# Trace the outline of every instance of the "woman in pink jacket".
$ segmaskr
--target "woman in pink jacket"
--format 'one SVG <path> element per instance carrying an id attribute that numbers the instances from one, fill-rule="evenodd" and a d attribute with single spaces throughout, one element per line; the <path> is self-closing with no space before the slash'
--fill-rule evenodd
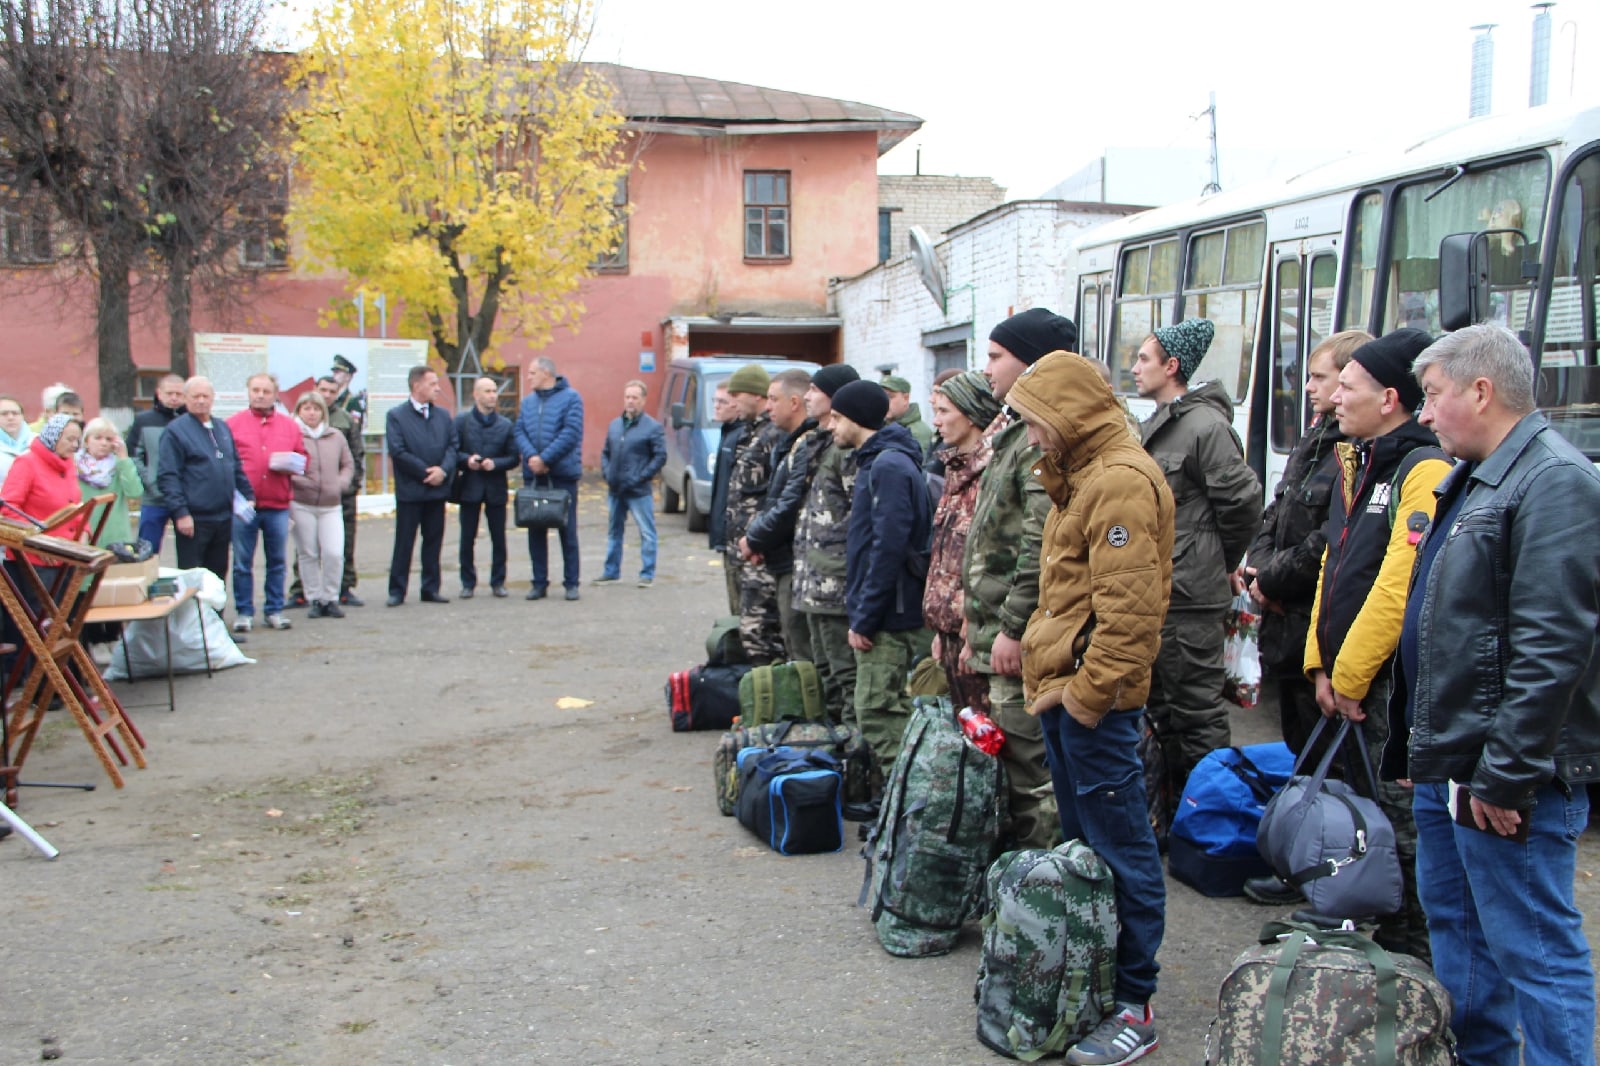
<path id="1" fill-rule="evenodd" d="M 343 566 L 344 532 L 341 504 L 342 493 L 354 476 L 354 460 L 343 434 L 329 426 L 326 402 L 315 390 L 304 393 L 296 403 L 295 420 L 300 430 L 307 457 L 306 473 L 292 476 L 293 494 L 290 510 L 300 576 L 309 607 L 308 618 L 345 617 L 338 601 Z"/>

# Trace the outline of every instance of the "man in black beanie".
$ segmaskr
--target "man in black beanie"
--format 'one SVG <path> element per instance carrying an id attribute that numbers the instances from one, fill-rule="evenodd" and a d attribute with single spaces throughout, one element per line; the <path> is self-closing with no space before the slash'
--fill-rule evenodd
<path id="1" fill-rule="evenodd" d="M 1040 544 L 1050 500 L 1033 474 L 1040 452 L 1027 441 L 1027 426 L 1004 409 L 984 431 L 993 453 L 981 479 L 962 564 L 963 606 L 968 641 L 961 655 L 974 671 L 987 677 L 991 716 L 1008 736 L 1000 755 L 1009 776 L 1011 822 L 1006 831 L 1006 848 L 1050 848 L 1059 840 L 1060 830 L 1040 721 L 1024 711 L 1020 639 L 1038 601 Z M 1073 321 L 1043 308 L 1029 308 L 1002 321 L 991 329 L 985 373 L 996 401 L 1003 403 L 1013 384 L 1026 369 L 1053 350 L 1075 351 L 1079 334 Z"/>
<path id="2" fill-rule="evenodd" d="M 833 431 L 832 398 L 845 384 L 859 380 L 859 373 L 849 364 L 832 364 L 816 370 L 804 398 L 807 416 L 818 421 L 806 456 L 807 480 L 804 499 L 796 520 L 793 546 L 794 564 L 791 602 L 804 620 L 813 659 L 823 686 L 825 702 L 831 713 L 844 722 L 854 722 L 855 656 L 849 644 L 845 592 L 847 573 L 845 560 L 852 490 L 856 473 L 855 452 L 837 440 Z"/>
<path id="3" fill-rule="evenodd" d="M 833 395 L 834 434 L 841 443 L 855 447 L 858 465 L 848 530 L 846 606 L 849 624 L 848 641 L 856 656 L 855 713 L 857 725 L 882 767 L 891 767 L 897 755 L 911 706 L 905 682 L 913 664 L 930 653 L 931 635 L 924 625 L 922 606 L 933 511 L 921 466 L 922 450 L 908 429 L 896 422 L 885 423 L 889 404 L 883 389 L 875 382 L 857 381 L 845 385 Z M 912 565 L 920 553 L 920 566 Z"/>
<path id="4" fill-rule="evenodd" d="M 1355 721 L 1365 735 L 1374 770 L 1391 731 L 1388 711 L 1393 659 L 1401 634 L 1407 592 L 1418 545 L 1435 512 L 1434 489 L 1451 468 L 1432 431 L 1418 423 L 1412 414 L 1422 393 L 1411 373 L 1412 362 L 1432 341 L 1426 332 L 1404 328 L 1359 347 L 1341 372 L 1332 399 L 1341 430 L 1349 438 L 1337 445 L 1342 491 L 1335 491 L 1324 530 L 1327 544 L 1310 622 L 1304 665 L 1323 715 Z M 1386 949 L 1431 959 L 1426 923 L 1416 892 L 1416 833 L 1410 791 L 1391 781 L 1379 781 L 1378 803 L 1394 826 L 1405 892 L 1400 913 L 1380 919 L 1374 939 Z M 1304 755 L 1309 762 L 1318 758 L 1325 739 Z"/>

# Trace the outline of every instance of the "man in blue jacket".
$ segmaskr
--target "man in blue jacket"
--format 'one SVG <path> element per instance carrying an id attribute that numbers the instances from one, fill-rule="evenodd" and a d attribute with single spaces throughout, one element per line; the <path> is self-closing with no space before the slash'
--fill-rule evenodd
<path id="1" fill-rule="evenodd" d="M 498 412 L 499 388 L 495 379 L 480 376 L 474 384 L 472 408 L 457 416 L 455 424 L 457 464 L 453 496 L 459 504 L 460 537 L 458 555 L 462 600 L 474 597 L 476 584 L 475 545 L 481 511 L 491 540 L 490 587 L 495 598 L 506 597 L 507 558 L 506 525 L 508 474 L 519 465 L 512 423 Z"/>
<path id="2" fill-rule="evenodd" d="M 566 600 L 579 600 L 579 550 L 577 528 L 577 491 L 582 472 L 581 450 L 584 418 L 582 398 L 556 370 L 556 364 L 549 357 L 539 357 L 527 372 L 528 395 L 524 398 L 515 428 L 515 440 L 523 460 L 522 476 L 525 484 L 539 483 L 568 491 L 567 518 L 559 532 L 563 561 L 563 582 Z M 542 528 L 528 528 L 527 535 L 533 582 L 526 597 L 529 601 L 546 598 L 549 581 L 547 531 Z"/>
<path id="3" fill-rule="evenodd" d="M 157 481 L 159 491 L 174 522 L 178 568 L 205 567 L 226 582 L 228 576 L 235 493 L 252 502 L 255 498 L 227 424 L 211 415 L 215 392 L 208 379 L 197 376 L 186 381 L 184 395 L 187 412 L 172 420 L 160 437 Z"/>
<path id="4" fill-rule="evenodd" d="M 626 383 L 623 396 L 624 412 L 609 425 L 602 456 L 602 472 L 608 487 L 608 543 L 603 574 L 594 584 L 606 585 L 619 583 L 626 518 L 631 515 L 639 531 L 641 548 L 641 567 L 637 584 L 639 588 L 651 588 L 654 579 L 657 554 L 657 536 L 653 515 L 653 480 L 665 464 L 666 450 L 663 426 L 644 411 L 647 388 L 643 381 L 633 380 Z"/>
<path id="5" fill-rule="evenodd" d="M 855 381 L 842 386 L 833 396 L 834 440 L 855 450 L 857 466 L 846 545 L 846 606 L 849 623 L 848 639 L 856 659 L 855 711 L 858 727 L 884 768 L 894 764 L 911 703 L 905 692 L 907 674 L 915 661 L 929 654 L 932 636 L 924 626 L 922 607 L 933 513 L 922 469 L 922 450 L 909 430 L 897 423 L 885 424 L 889 404 L 882 388 L 874 381 Z"/>

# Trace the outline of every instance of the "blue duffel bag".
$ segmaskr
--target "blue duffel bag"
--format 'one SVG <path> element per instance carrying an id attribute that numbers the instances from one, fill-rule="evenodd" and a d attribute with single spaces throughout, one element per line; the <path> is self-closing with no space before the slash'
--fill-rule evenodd
<path id="1" fill-rule="evenodd" d="M 1172 875 L 1208 897 L 1241 896 L 1245 880 L 1271 873 L 1257 848 L 1256 831 L 1269 800 L 1290 780 L 1294 757 L 1284 742 L 1212 750 L 1191 772 L 1173 819 L 1169 837 L 1169 868 Z"/>

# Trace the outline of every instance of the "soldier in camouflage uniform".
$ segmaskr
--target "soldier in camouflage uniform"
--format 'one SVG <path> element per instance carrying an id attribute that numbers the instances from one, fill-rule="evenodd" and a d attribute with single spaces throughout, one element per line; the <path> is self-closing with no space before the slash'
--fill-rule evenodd
<path id="1" fill-rule="evenodd" d="M 729 393 L 750 426 L 735 451 L 728 486 L 728 497 L 724 528 L 726 542 L 725 565 L 738 572 L 740 589 L 740 634 L 749 662 L 758 666 L 786 660 L 777 599 L 777 578 L 771 569 L 754 558 L 746 558 L 739 545 L 750 523 L 761 508 L 776 462 L 777 452 L 786 435 L 765 412 L 770 378 L 762 366 L 747 364 L 729 377 Z"/>
<path id="2" fill-rule="evenodd" d="M 889 418 L 908 429 L 926 457 L 933 447 L 936 431 L 923 419 L 918 405 L 910 400 L 910 383 L 905 377 L 885 373 L 880 382 L 889 401 Z"/>
<path id="3" fill-rule="evenodd" d="M 817 370 L 805 395 L 806 412 L 819 423 L 808 459 L 810 471 L 806 496 L 797 519 L 794 540 L 793 603 L 806 621 L 813 657 L 824 686 L 824 695 L 830 714 L 847 724 L 856 724 L 854 709 L 855 659 L 848 642 L 848 625 L 845 608 L 845 549 L 856 469 L 853 450 L 835 441 L 832 434 L 831 397 L 841 386 L 860 377 L 853 367 L 835 363 Z"/>
<path id="4" fill-rule="evenodd" d="M 1040 724 L 1024 710 L 1020 640 L 1038 599 L 1039 547 L 1050 500 L 1032 472 L 1040 452 L 1027 441 L 1026 426 L 1003 411 L 985 431 L 993 455 L 981 479 L 978 499 L 964 553 L 963 582 L 966 646 L 962 656 L 973 669 L 988 676 L 990 714 L 1008 737 L 1002 752 L 1010 782 L 1011 838 L 1016 847 L 1047 848 L 1059 839 L 1060 829 Z M 1071 320 L 1036 307 L 999 323 L 991 333 L 985 374 L 996 399 L 1001 403 L 1018 376 L 1047 352 L 1076 348 L 1078 332 Z"/>

